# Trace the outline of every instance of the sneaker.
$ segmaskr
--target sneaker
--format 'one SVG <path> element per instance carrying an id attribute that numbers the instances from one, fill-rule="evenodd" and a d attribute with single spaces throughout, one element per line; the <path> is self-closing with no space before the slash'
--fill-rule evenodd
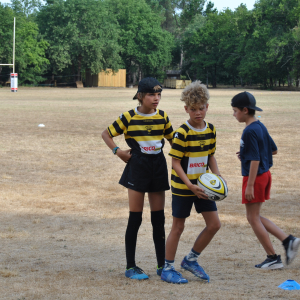
<path id="1" fill-rule="evenodd" d="M 297 254 L 300 244 L 300 239 L 292 236 L 290 239 L 289 243 L 286 245 L 284 245 L 284 246 L 286 253 L 286 264 L 289 265 L 295 258 Z"/>
<path id="2" fill-rule="evenodd" d="M 260 264 L 254 266 L 257 268 L 258 268 L 266 270 L 271 270 L 276 269 L 283 268 L 283 265 L 281 260 L 281 256 L 279 254 L 276 259 L 273 259 L 269 257 L 263 262 Z"/>
<path id="3" fill-rule="evenodd" d="M 204 281 L 209 282 L 209 277 L 205 272 L 203 268 L 199 265 L 197 261 L 188 261 L 185 256 L 183 260 L 181 263 L 181 267 L 189 271 L 197 277 Z"/>
<path id="4" fill-rule="evenodd" d="M 149 277 L 145 274 L 143 270 L 136 266 L 135 267 L 128 269 L 125 271 L 125 275 L 127 278 L 141 280 L 149 279 Z"/>
<path id="5" fill-rule="evenodd" d="M 178 284 L 183 284 L 188 283 L 188 280 L 182 277 L 181 273 L 177 272 L 174 268 L 175 267 L 171 267 L 171 268 L 167 270 L 163 269 L 161 275 L 161 280 L 169 283 Z"/>
<path id="6" fill-rule="evenodd" d="M 158 276 L 161 276 L 163 268 L 163 267 L 158 268 L 158 265 L 156 271 L 156 272 Z"/>

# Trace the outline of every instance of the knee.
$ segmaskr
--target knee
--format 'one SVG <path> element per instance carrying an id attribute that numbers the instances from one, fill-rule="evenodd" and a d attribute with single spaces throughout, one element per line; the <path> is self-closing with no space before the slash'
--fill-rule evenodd
<path id="1" fill-rule="evenodd" d="M 127 228 L 134 228 L 138 229 L 140 226 L 142 222 L 142 212 L 130 212 L 128 222 Z"/>
<path id="2" fill-rule="evenodd" d="M 174 226 L 173 224 L 172 231 L 174 235 L 175 233 L 175 235 L 180 237 L 184 230 L 184 226 L 185 228 L 184 224 L 175 224 Z"/>
<path id="3" fill-rule="evenodd" d="M 207 229 L 210 233 L 215 234 L 218 232 L 221 227 L 221 223 L 219 220 L 218 222 L 214 222 L 214 223 L 207 226 Z"/>
<path id="4" fill-rule="evenodd" d="M 159 210 L 161 211 L 152 211 L 151 214 L 151 222 L 153 227 L 164 227 L 165 221 L 165 219 L 164 210 Z"/>
<path id="5" fill-rule="evenodd" d="M 250 225 L 253 225 L 259 221 L 259 217 L 255 215 L 254 216 L 250 214 L 247 214 L 247 219 Z"/>

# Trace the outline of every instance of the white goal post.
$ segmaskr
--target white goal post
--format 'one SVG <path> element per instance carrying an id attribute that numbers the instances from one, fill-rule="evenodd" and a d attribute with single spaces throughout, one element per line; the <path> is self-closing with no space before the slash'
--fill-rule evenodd
<path id="1" fill-rule="evenodd" d="M 13 73 L 10 74 L 11 84 L 11 91 L 13 92 L 17 92 L 18 86 L 18 74 L 15 73 L 15 27 L 16 21 L 14 16 L 14 20 L 13 37 L 13 63 L 11 64 L 0 64 L 2 66 L 13 66 Z"/>

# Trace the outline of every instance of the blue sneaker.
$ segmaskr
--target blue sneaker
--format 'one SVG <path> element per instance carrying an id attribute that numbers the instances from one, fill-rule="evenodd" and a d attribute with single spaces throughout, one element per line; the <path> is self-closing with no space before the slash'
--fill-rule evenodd
<path id="1" fill-rule="evenodd" d="M 182 275 L 173 268 L 175 267 L 170 267 L 172 268 L 167 270 L 163 269 L 161 275 L 161 280 L 169 283 L 178 284 L 183 284 L 188 283 L 188 280 L 182 277 Z"/>
<path id="2" fill-rule="evenodd" d="M 158 265 L 156 271 L 156 272 L 158 276 L 161 276 L 163 268 L 163 267 L 158 268 Z"/>
<path id="3" fill-rule="evenodd" d="M 186 270 L 190 271 L 192 273 L 197 277 L 204 281 L 209 282 L 209 277 L 205 272 L 203 268 L 199 265 L 197 261 L 188 261 L 185 256 L 183 260 L 181 263 L 181 267 L 185 269 Z"/>
<path id="4" fill-rule="evenodd" d="M 143 270 L 136 266 L 134 267 L 129 269 L 125 271 L 125 276 L 131 279 L 143 280 L 148 279 L 150 278 L 145 274 Z"/>

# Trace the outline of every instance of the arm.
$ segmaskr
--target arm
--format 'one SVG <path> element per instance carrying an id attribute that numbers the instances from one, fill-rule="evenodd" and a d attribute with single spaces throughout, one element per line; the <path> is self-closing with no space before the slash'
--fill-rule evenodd
<path id="1" fill-rule="evenodd" d="M 278 150 L 275 151 L 274 152 L 273 150 L 272 155 L 276 155 L 278 152 Z"/>
<path id="2" fill-rule="evenodd" d="M 181 160 L 176 159 L 172 157 L 172 166 L 175 171 L 180 178 L 186 185 L 198 198 L 202 198 L 207 199 L 208 197 L 201 188 L 196 185 L 193 185 L 187 176 L 182 168 L 180 161 Z"/>
<path id="3" fill-rule="evenodd" d="M 102 133 L 102 137 L 107 146 L 112 150 L 113 148 L 117 147 L 113 140 L 113 139 L 109 134 L 107 129 L 105 129 Z M 124 151 L 119 148 L 120 149 L 117 149 L 116 155 L 126 163 L 128 162 L 131 157 L 130 151 L 132 150 L 130 149 Z"/>
<path id="4" fill-rule="evenodd" d="M 247 185 L 245 192 L 245 198 L 249 201 L 253 200 L 254 198 L 254 184 L 257 174 L 259 166 L 260 161 L 251 161 L 250 168 L 250 170 Z"/>

